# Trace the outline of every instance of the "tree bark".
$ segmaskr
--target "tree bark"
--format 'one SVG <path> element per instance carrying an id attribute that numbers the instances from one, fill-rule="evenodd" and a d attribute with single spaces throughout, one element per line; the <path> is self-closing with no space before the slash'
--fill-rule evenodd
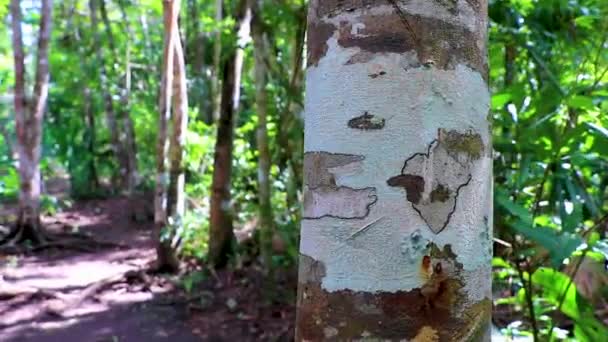
<path id="1" fill-rule="evenodd" d="M 12 38 L 14 55 L 15 87 L 14 101 L 17 139 L 16 146 L 19 162 L 20 189 L 18 219 L 16 228 L 8 237 L 17 241 L 29 240 L 36 244 L 44 241 L 40 220 L 40 202 L 41 182 L 40 165 L 42 130 L 42 123 L 47 103 L 49 80 L 49 62 L 48 55 L 51 31 L 52 13 L 52 0 L 42 0 L 41 15 L 39 30 L 35 80 L 32 103 L 28 103 L 25 92 L 26 86 L 26 76 L 21 26 L 22 21 L 20 4 L 20 0 L 12 0 L 10 6 L 13 34 Z"/>
<path id="2" fill-rule="evenodd" d="M 215 147 L 213 179 L 211 192 L 210 215 L 210 230 L 208 259 L 211 264 L 217 267 L 221 267 L 225 265 L 231 252 L 234 238 L 232 216 L 231 189 L 232 154 L 234 135 L 235 116 L 238 114 L 240 98 L 240 84 L 243 62 L 244 52 L 240 44 L 244 39 L 249 30 L 251 15 L 251 11 L 247 0 L 241 0 L 237 9 L 237 23 L 235 29 L 238 33 L 238 40 L 224 62 L 223 81 L 220 116 L 218 123 L 217 139 Z"/>
<path id="3" fill-rule="evenodd" d="M 258 120 L 258 124 L 256 134 L 256 138 L 258 153 L 258 182 L 259 222 L 261 249 L 263 254 L 267 269 L 271 270 L 272 254 L 272 241 L 274 233 L 274 221 L 271 203 L 270 174 L 271 160 L 269 148 L 267 124 L 267 93 L 266 88 L 268 71 L 266 67 L 266 58 L 267 52 L 266 43 L 266 35 L 264 31 L 264 25 L 260 6 L 253 6 L 254 10 L 252 22 L 252 35 L 254 46 L 255 68 L 256 108 Z"/>
<path id="4" fill-rule="evenodd" d="M 213 66 L 211 78 L 212 113 L 212 120 L 215 121 L 219 120 L 222 94 L 220 90 L 221 84 L 220 85 L 221 52 L 222 48 L 221 35 L 221 29 L 216 29 L 213 34 L 214 39 L 213 50 Z M 216 7 L 215 18 L 215 23 L 220 23 L 223 19 L 223 0 L 216 0 L 215 7 Z"/>
<path id="5" fill-rule="evenodd" d="M 201 29 L 200 10 L 200 4 L 199 0 L 188 0 L 189 23 L 187 31 L 186 60 L 191 64 L 191 68 L 193 83 L 191 87 L 189 96 L 198 108 L 199 116 L 207 125 L 213 123 L 213 114 L 210 108 L 209 94 L 205 91 L 206 85 L 204 72 L 206 68 L 205 61 L 205 43 L 206 37 Z"/>
<path id="6" fill-rule="evenodd" d="M 164 41 L 163 73 L 161 82 L 159 130 L 157 144 L 157 174 L 155 196 L 155 235 L 157 239 L 157 270 L 162 271 L 174 272 L 179 266 L 175 251 L 172 245 L 172 234 L 163 234 L 163 228 L 167 228 L 170 209 L 168 197 L 169 189 L 171 185 L 170 176 L 167 171 L 167 155 L 169 151 L 168 133 L 169 119 L 171 118 L 173 94 L 176 83 L 174 79 L 176 75 L 175 68 L 179 63 L 176 59 L 176 44 L 179 39 L 178 30 L 178 23 L 180 4 L 180 0 L 163 0 L 163 9 L 165 36 Z M 175 203 L 171 203 L 172 208 Z M 170 200 L 174 201 L 175 197 Z"/>
<path id="7" fill-rule="evenodd" d="M 487 58 L 487 0 L 451 2 L 390 0 L 378 1 L 332 1 L 312 0 L 309 5 L 308 30 L 308 59 L 305 127 L 304 194 L 296 333 L 296 341 L 345 340 L 490 341 L 491 298 L 492 154 L 490 124 L 488 118 L 489 100 Z"/>

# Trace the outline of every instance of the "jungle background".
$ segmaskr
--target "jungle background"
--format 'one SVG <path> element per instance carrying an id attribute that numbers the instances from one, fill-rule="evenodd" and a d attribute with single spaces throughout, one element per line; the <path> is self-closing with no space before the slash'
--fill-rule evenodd
<path id="1" fill-rule="evenodd" d="M 174 340 L 292 340 L 302 181 L 303 105 L 305 62 L 306 0 L 256 1 L 251 28 L 243 30 L 242 0 L 183 0 L 178 31 L 184 51 L 188 122 L 183 149 L 185 213 L 165 226 L 180 260 L 179 272 L 151 275 L 139 271 L 155 261 L 154 195 L 157 178 L 158 139 L 164 51 L 163 2 L 156 0 L 66 0 L 53 3 L 49 56 L 50 77 L 48 102 L 42 130 L 42 227 L 47 231 L 85 236 L 81 239 L 53 244 L 26 244 L 0 250 L 0 341 L 82 341 L 78 336 L 95 336 L 88 340 L 131 341 Z M 605 341 L 608 335 L 608 190 L 608 2 L 603 0 L 490 0 L 489 52 L 494 154 L 494 334 L 515 339 Z M 13 99 L 15 79 L 9 0 L 0 1 L 0 233 L 6 236 L 17 218 L 15 212 L 19 192 Z M 232 207 L 230 219 L 235 238 L 228 250 L 211 256 L 207 253 L 216 233 L 209 220 L 215 180 L 227 179 L 232 188 L 227 199 Z M 34 70 L 41 1 L 20 1 L 26 71 Z M 225 112 L 221 101 L 240 89 L 232 117 L 235 130 L 229 145 L 217 143 Z M 223 177 L 214 177 L 214 157 L 221 146 L 231 146 L 231 168 L 223 169 Z M 243 53 L 242 77 L 227 77 L 238 50 Z M 26 73 L 25 80 L 33 80 L 34 73 Z"/>

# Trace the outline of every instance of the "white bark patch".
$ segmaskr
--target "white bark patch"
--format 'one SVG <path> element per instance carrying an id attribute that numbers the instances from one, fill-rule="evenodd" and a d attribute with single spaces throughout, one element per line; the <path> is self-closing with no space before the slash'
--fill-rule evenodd
<path id="1" fill-rule="evenodd" d="M 438 128 L 464 133 L 474 127 L 485 147 L 490 145 L 487 115 L 489 108 L 489 94 L 487 85 L 479 72 L 461 64 L 450 70 L 412 66 L 419 65 L 415 53 L 391 53 L 369 54 L 366 62 L 347 64 L 350 58 L 362 51 L 358 48 L 340 48 L 335 36 L 328 40 L 328 53 L 317 65 L 308 69 L 305 121 L 305 152 L 324 151 L 330 154 L 360 156 L 356 167 L 348 166 L 346 171 L 333 174 L 336 188 L 343 187 L 354 189 L 374 188 L 377 199 L 366 218 L 345 220 L 330 216 L 302 222 L 301 252 L 325 265 L 326 274 L 321 283 L 326 291 L 349 289 L 355 291 L 408 291 L 425 285 L 418 272 L 425 245 L 432 240 L 440 249 L 449 243 L 462 266 L 464 280 L 476 278 L 490 270 L 491 255 L 480 255 L 479 249 L 488 250 L 490 243 L 483 217 L 491 217 L 491 159 L 488 153 L 483 153 L 470 164 L 471 181 L 459 192 L 457 207 L 444 230 L 436 234 L 407 201 L 403 189 L 389 186 L 387 180 L 401 173 L 406 159 L 417 153 L 427 151 L 431 142 L 437 139 Z M 348 121 L 367 112 L 387 120 L 382 129 L 366 130 L 349 128 Z M 480 299 L 490 296 L 489 288 L 481 286 L 474 288 L 466 286 L 470 299 Z M 451 178 L 449 184 L 462 184 L 461 180 L 446 174 L 440 177 Z M 374 78 L 368 75 L 381 71 L 385 74 Z M 373 225 L 358 234 L 354 234 L 373 221 Z M 336 210 L 328 208 L 324 212 Z"/>

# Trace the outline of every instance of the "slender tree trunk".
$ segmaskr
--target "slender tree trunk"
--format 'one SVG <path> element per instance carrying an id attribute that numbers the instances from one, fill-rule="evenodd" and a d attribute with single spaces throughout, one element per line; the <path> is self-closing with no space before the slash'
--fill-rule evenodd
<path id="1" fill-rule="evenodd" d="M 289 208 L 298 207 L 293 204 L 298 203 L 298 191 L 302 186 L 302 157 L 301 152 L 303 149 L 303 124 L 301 120 L 298 116 L 302 109 L 303 75 L 302 76 L 304 46 L 306 31 L 306 6 L 302 6 L 298 11 L 297 15 L 298 19 L 298 26 L 293 40 L 294 52 L 292 56 L 292 68 L 290 84 L 290 89 L 287 110 L 281 119 L 280 126 L 280 138 L 285 149 L 287 160 L 287 167 L 289 171 L 289 183 L 287 189 L 287 204 Z M 301 211 L 297 210 L 295 214 L 297 220 L 299 223 Z M 292 135 L 296 135 L 297 139 L 289 139 Z"/>
<path id="2" fill-rule="evenodd" d="M 200 0 L 188 0 L 189 23 L 187 32 L 187 36 L 186 59 L 191 65 L 192 77 L 194 85 L 191 87 L 189 96 L 198 108 L 199 116 L 205 123 L 210 124 L 213 122 L 213 115 L 209 105 L 211 101 L 209 94 L 205 92 L 205 77 L 204 73 L 206 68 L 205 63 L 205 49 L 204 51 L 206 37 L 201 29 L 200 20 Z"/>
<path id="3" fill-rule="evenodd" d="M 103 47 L 98 30 L 98 16 L 97 12 L 98 6 L 98 2 L 103 0 L 89 0 L 90 15 L 94 42 L 95 46 L 96 57 L 98 61 L 100 82 L 106 115 L 106 119 L 110 135 L 112 148 L 118 167 L 118 173 L 114 175 L 113 183 L 115 188 L 122 188 L 124 185 L 124 175 L 127 169 L 128 163 L 120 137 L 120 128 L 118 124 L 114 108 L 109 77 L 105 64 L 105 59 L 103 51 Z"/>
<path id="4" fill-rule="evenodd" d="M 16 146 L 19 162 L 20 189 L 18 218 L 16 227 L 7 238 L 17 242 L 29 240 L 36 244 L 44 241 L 40 220 L 40 202 L 41 182 L 40 165 L 42 130 L 42 123 L 47 101 L 49 81 L 49 64 L 48 55 L 51 31 L 52 13 L 52 0 L 42 0 L 37 52 L 35 80 L 32 103 L 26 100 L 26 76 L 21 26 L 22 17 L 19 0 L 12 0 L 10 6 L 13 33 L 12 37 L 14 58 L 15 81 L 14 100 L 17 139 Z"/>
<path id="5" fill-rule="evenodd" d="M 490 341 L 491 287 L 492 149 L 488 118 L 489 98 L 487 79 L 487 1 L 450 2 L 390 0 L 384 1 L 332 1 L 312 0 L 309 5 L 308 58 L 305 128 L 304 193 L 296 341 L 341 340 Z"/>
<path id="6" fill-rule="evenodd" d="M 168 197 L 170 182 L 167 170 L 167 157 L 169 149 L 168 134 L 169 121 L 171 117 L 173 93 L 175 84 L 174 78 L 175 76 L 176 40 L 179 40 L 178 29 L 178 22 L 180 5 L 179 0 L 163 0 L 163 10 L 165 34 L 164 43 L 163 72 L 161 81 L 159 130 L 157 144 L 157 173 L 155 197 L 155 235 L 158 239 L 157 244 L 157 270 L 172 272 L 178 268 L 178 261 L 172 243 L 172 237 L 162 233 L 167 226 L 170 212 Z"/>
<path id="7" fill-rule="evenodd" d="M 88 190 L 94 194 L 99 188 L 99 176 L 98 176 L 95 158 L 96 134 L 95 114 L 92 105 L 92 97 L 90 88 L 85 84 L 83 91 L 84 101 L 85 124 L 86 130 L 86 136 L 87 152 L 89 155 L 87 160 L 88 166 L 88 173 L 89 177 L 88 182 Z M 84 67 L 82 71 L 86 70 Z"/>
<path id="8" fill-rule="evenodd" d="M 258 125 L 256 134 L 258 154 L 258 187 L 259 209 L 259 222 L 262 253 L 264 257 L 267 269 L 271 270 L 272 240 L 274 232 L 274 219 L 271 204 L 270 173 L 271 161 L 269 147 L 267 125 L 267 93 L 266 88 L 268 71 L 266 67 L 266 58 L 267 50 L 265 42 L 266 40 L 264 29 L 264 25 L 260 6 L 254 6 L 254 13 L 252 21 L 252 36 L 254 44 L 255 70 L 256 100 L 256 105 L 258 121 Z"/>
<path id="9" fill-rule="evenodd" d="M 247 0 L 241 0 L 238 7 L 237 20 L 238 41 L 224 62 L 221 108 L 218 124 L 217 139 L 215 147 L 214 164 L 210 210 L 210 217 L 209 262 L 218 267 L 224 266 L 231 251 L 234 237 L 233 230 L 231 194 L 230 192 L 232 164 L 232 154 L 234 135 L 235 116 L 238 114 L 240 98 L 240 84 L 243 62 L 244 52 L 240 45 L 249 29 L 251 17 L 251 11 Z"/>
<path id="10" fill-rule="evenodd" d="M 120 109 L 118 112 L 118 136 L 121 152 L 121 172 L 122 188 L 126 191 L 129 196 L 133 196 L 138 182 L 138 178 L 134 126 L 133 122 L 130 116 L 130 80 L 131 76 L 130 65 L 130 41 L 127 39 L 127 49 L 125 61 L 125 67 L 124 84 L 120 91 Z M 118 65 L 121 59 L 118 54 L 112 29 L 105 4 L 105 0 L 100 0 L 100 11 L 112 57 L 112 65 Z M 128 19 L 123 11 L 123 19 L 127 35 L 133 38 Z"/>
<path id="11" fill-rule="evenodd" d="M 220 88 L 222 86 L 220 83 L 221 53 L 222 48 L 221 35 L 221 29 L 216 29 L 213 34 L 214 39 L 213 52 L 213 68 L 211 78 L 212 113 L 212 120 L 215 121 L 219 120 L 222 95 Z M 215 7 L 215 22 L 220 23 L 223 19 L 223 0 L 216 0 Z"/>

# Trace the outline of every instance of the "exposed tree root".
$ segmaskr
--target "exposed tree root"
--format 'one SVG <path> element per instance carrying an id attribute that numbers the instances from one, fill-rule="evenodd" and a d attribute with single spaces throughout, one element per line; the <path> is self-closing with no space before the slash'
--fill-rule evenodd
<path id="1" fill-rule="evenodd" d="M 9 234 L 0 241 L 0 253 L 9 254 L 14 254 L 30 252 L 38 252 L 49 249 L 59 249 L 74 250 L 86 253 L 92 253 L 103 248 L 117 248 L 124 249 L 129 247 L 118 243 L 97 240 L 87 234 L 79 233 L 58 233 L 54 234 L 46 233 L 40 233 L 35 242 L 25 238 L 21 229 L 13 229 Z"/>
<path id="2" fill-rule="evenodd" d="M 33 298 L 36 297 L 59 299 L 61 299 L 65 296 L 57 292 L 51 290 L 34 288 L 32 287 L 21 287 L 11 286 L 0 279 L 0 301 L 9 300 L 18 297 L 28 297 L 23 301 L 28 301 Z"/>
<path id="3" fill-rule="evenodd" d="M 143 270 L 131 270 L 121 274 L 105 278 L 88 286 L 75 297 L 48 305 L 45 312 L 55 316 L 64 317 L 67 312 L 82 305 L 86 300 L 109 287 L 113 286 L 120 283 L 125 283 L 132 284 L 137 282 L 145 284 L 147 288 L 150 282 L 150 278 Z"/>

